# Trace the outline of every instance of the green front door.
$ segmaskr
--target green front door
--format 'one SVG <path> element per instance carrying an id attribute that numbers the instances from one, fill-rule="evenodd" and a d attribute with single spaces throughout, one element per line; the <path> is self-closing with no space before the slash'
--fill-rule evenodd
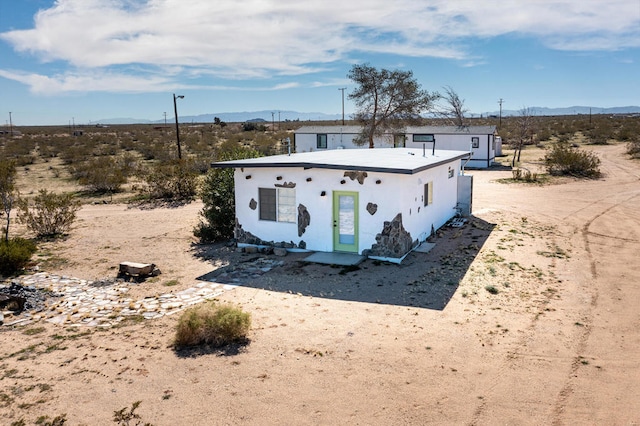
<path id="1" fill-rule="evenodd" d="M 333 247 L 334 251 L 349 252 L 358 253 L 358 192 L 333 191 Z"/>

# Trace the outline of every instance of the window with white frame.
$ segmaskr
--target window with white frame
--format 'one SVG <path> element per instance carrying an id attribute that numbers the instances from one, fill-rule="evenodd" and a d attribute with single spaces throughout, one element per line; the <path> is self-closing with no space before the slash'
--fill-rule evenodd
<path id="1" fill-rule="evenodd" d="M 327 147 L 327 134 L 317 134 L 317 149 L 326 149 Z"/>
<path id="2" fill-rule="evenodd" d="M 479 148 L 479 137 L 472 137 L 472 148 Z"/>
<path id="3" fill-rule="evenodd" d="M 259 219 L 262 220 L 295 223 L 296 219 L 295 189 L 291 188 L 259 188 Z"/>
<path id="4" fill-rule="evenodd" d="M 291 188 L 278 188 L 277 192 L 278 194 L 277 200 L 278 204 L 278 216 L 277 220 L 280 222 L 284 222 L 295 223 L 296 221 L 295 189 Z"/>

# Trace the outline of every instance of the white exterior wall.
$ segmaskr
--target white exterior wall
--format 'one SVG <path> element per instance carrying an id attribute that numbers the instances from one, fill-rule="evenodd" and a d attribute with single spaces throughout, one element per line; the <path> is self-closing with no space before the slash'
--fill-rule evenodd
<path id="1" fill-rule="evenodd" d="M 443 150 L 453 150 L 468 151 L 472 152 L 472 157 L 466 167 L 485 168 L 494 163 L 496 154 L 495 150 L 494 135 L 480 134 L 435 134 L 436 144 L 436 149 Z M 423 148 L 423 142 L 413 142 L 413 134 L 406 134 L 406 148 Z M 478 148 L 472 148 L 472 137 L 479 137 L 479 144 Z M 425 149 L 430 150 L 433 144 L 431 143 L 424 143 Z"/>
<path id="2" fill-rule="evenodd" d="M 265 241 L 282 242 L 292 242 L 297 245 L 304 241 L 308 250 L 327 252 L 333 252 L 333 190 L 358 192 L 359 212 L 359 253 L 376 243 L 376 235 L 382 231 L 385 221 L 392 221 L 398 213 L 402 213 L 402 224 L 413 239 L 422 241 L 430 234 L 432 225 L 436 230 L 454 215 L 457 198 L 457 179 L 460 168 L 460 159 L 413 175 L 369 172 L 363 184 L 344 176 L 344 171 L 323 169 L 278 168 L 248 168 L 235 170 L 236 216 L 243 230 Z M 259 220 L 259 206 L 253 211 L 249 206 L 252 199 L 259 203 L 258 187 L 272 188 L 285 182 L 296 182 L 296 206 L 303 203 L 310 215 L 310 223 L 302 236 L 298 236 L 298 224 Z M 424 184 L 433 180 L 433 203 L 425 207 L 423 202 Z M 373 216 L 367 210 L 368 203 L 377 204 L 377 210 Z M 454 168 L 454 177 L 448 178 L 448 167 Z M 246 179 L 246 175 L 251 175 L 251 179 Z M 322 191 L 326 192 L 325 196 L 320 195 Z"/>
<path id="3" fill-rule="evenodd" d="M 472 152 L 472 159 L 467 163 L 467 167 L 476 168 L 486 168 L 495 162 L 496 150 L 494 135 L 484 134 L 435 134 L 436 142 L 436 149 L 441 150 L 449 150 L 468 151 Z M 327 149 L 369 149 L 368 144 L 358 146 L 353 141 L 357 135 L 353 134 L 345 134 L 327 133 Z M 295 138 L 296 146 L 296 152 L 303 152 L 320 151 L 316 148 L 317 144 L 317 134 L 305 134 L 296 134 Z M 413 134 L 407 132 L 406 137 L 406 148 L 415 148 L 422 149 L 424 145 L 426 151 L 429 152 L 433 149 L 433 143 L 413 142 Z M 389 136 L 383 136 L 375 139 L 374 144 L 376 148 L 393 148 L 393 139 Z M 472 148 L 472 137 L 479 137 L 479 148 Z"/>
<path id="4" fill-rule="evenodd" d="M 345 149 L 362 148 L 353 142 L 357 135 L 349 133 L 342 134 L 338 133 L 327 133 L 327 150 L 336 149 Z M 317 134 L 296 134 L 295 139 L 295 144 L 296 152 L 310 152 L 322 150 L 317 148 Z"/>

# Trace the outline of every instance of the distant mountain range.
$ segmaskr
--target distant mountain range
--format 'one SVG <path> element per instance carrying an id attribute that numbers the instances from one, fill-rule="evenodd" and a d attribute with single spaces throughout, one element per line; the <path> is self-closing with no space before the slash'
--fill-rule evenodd
<path id="1" fill-rule="evenodd" d="M 579 115 L 600 114 L 636 114 L 640 113 L 640 106 L 634 106 L 612 107 L 609 108 L 582 106 L 572 106 L 570 107 L 557 108 L 537 107 L 528 107 L 532 115 L 539 116 Z M 507 110 L 503 109 L 502 116 L 516 116 L 521 114 L 521 109 L 515 110 Z M 481 113 L 484 116 L 499 115 L 499 111 Z M 473 114 L 474 118 L 481 114 Z"/>
<path id="2" fill-rule="evenodd" d="M 276 121 L 330 121 L 342 119 L 341 114 L 329 114 L 317 112 L 275 111 L 264 110 L 263 111 L 229 112 L 213 113 L 179 117 L 180 123 L 212 123 L 216 117 L 225 122 L 236 122 L 259 121 L 269 122 Z M 609 108 L 580 106 L 562 108 L 528 107 L 532 114 L 537 116 L 605 114 L 640 114 L 640 106 L 613 107 Z M 164 124 L 164 120 L 150 120 L 130 118 L 111 118 L 97 121 L 93 124 Z M 489 112 L 467 114 L 469 117 L 490 116 L 499 116 L 499 110 Z M 503 117 L 520 115 L 520 110 L 502 110 Z M 174 117 L 167 118 L 167 124 L 174 124 Z"/>
<path id="3" fill-rule="evenodd" d="M 215 117 L 225 122 L 237 122 L 260 121 L 269 122 L 276 121 L 327 121 L 341 119 L 341 114 L 328 114 L 317 112 L 275 111 L 266 110 L 261 111 L 227 112 L 202 114 L 191 116 L 179 116 L 179 122 L 184 124 L 189 123 L 213 123 Z M 158 120 L 151 120 L 128 118 L 112 118 L 99 120 L 97 123 L 104 124 L 164 124 L 164 119 Z M 175 123 L 174 117 L 167 117 L 167 125 Z"/>

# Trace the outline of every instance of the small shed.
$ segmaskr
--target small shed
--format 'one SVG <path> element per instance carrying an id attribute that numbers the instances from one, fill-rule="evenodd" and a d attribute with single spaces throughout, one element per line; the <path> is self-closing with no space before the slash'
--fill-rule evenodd
<path id="1" fill-rule="evenodd" d="M 494 164 L 497 153 L 496 138 L 496 126 L 408 126 L 401 132 L 384 134 L 374 139 L 375 148 L 391 148 L 396 147 L 433 149 L 463 151 L 469 151 L 473 155 L 466 167 L 473 168 L 487 168 Z M 368 148 L 368 144 L 362 145 L 356 145 L 354 141 L 361 130 L 361 126 L 335 126 L 304 126 L 296 130 L 294 134 L 294 146 L 296 152 L 307 152 L 336 149 L 347 149 Z"/>
<path id="2" fill-rule="evenodd" d="M 458 212 L 470 212 L 472 176 L 463 174 L 463 164 L 471 154 L 467 151 L 380 148 L 371 150 L 327 150 L 212 163 L 212 167 L 234 168 L 236 213 L 235 237 L 239 245 L 284 247 L 291 250 L 353 253 L 384 260 L 399 261 Z"/>

